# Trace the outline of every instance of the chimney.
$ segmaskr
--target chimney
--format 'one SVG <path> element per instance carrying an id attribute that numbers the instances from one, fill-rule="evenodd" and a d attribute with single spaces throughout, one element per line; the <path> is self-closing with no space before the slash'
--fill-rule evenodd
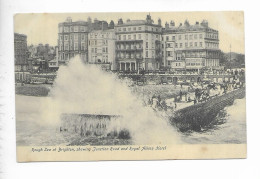
<path id="1" fill-rule="evenodd" d="M 196 21 L 196 25 L 199 25 L 199 23 L 200 22 Z"/>
<path id="2" fill-rule="evenodd" d="M 202 26 L 207 27 L 208 27 L 208 21 L 207 20 L 203 20 L 201 23 Z"/>
<path id="3" fill-rule="evenodd" d="M 165 24 L 165 29 L 169 29 L 169 25 L 167 21 Z"/>
<path id="4" fill-rule="evenodd" d="M 130 19 L 127 19 L 127 22 L 130 22 Z"/>
<path id="5" fill-rule="evenodd" d="M 70 22 L 68 23 L 72 22 L 72 18 L 71 17 L 67 17 L 66 22 Z"/>
<path id="6" fill-rule="evenodd" d="M 170 26 L 173 27 L 175 26 L 175 22 L 172 20 L 171 19 Z"/>
<path id="7" fill-rule="evenodd" d="M 92 23 L 92 21 L 91 17 L 88 17 L 87 21 L 89 22 L 87 23 Z"/>
<path id="8" fill-rule="evenodd" d="M 182 24 L 181 22 L 179 26 L 182 26 Z"/>
<path id="9" fill-rule="evenodd" d="M 123 21 L 121 17 L 118 21 L 118 25 L 124 24 L 123 23 Z"/>
<path id="10" fill-rule="evenodd" d="M 158 25 L 161 26 L 161 19 L 159 17 L 158 21 Z"/>
<path id="11" fill-rule="evenodd" d="M 187 21 L 189 20 L 185 20 L 184 25 L 186 26 L 190 26 L 189 22 Z"/>

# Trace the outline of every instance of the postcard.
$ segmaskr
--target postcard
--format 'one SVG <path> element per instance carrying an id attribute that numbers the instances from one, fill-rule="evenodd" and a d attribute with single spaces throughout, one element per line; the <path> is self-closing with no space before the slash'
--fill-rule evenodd
<path id="1" fill-rule="evenodd" d="M 144 12 L 134 13 L 128 12 L 112 13 L 31 13 L 14 15 L 14 42 L 16 129 L 17 162 L 46 161 L 88 161 L 111 160 L 153 160 L 176 159 L 205 159 L 246 158 L 247 141 L 246 128 L 245 59 L 244 36 L 244 13 L 240 11 L 227 11 L 223 12 Z"/>

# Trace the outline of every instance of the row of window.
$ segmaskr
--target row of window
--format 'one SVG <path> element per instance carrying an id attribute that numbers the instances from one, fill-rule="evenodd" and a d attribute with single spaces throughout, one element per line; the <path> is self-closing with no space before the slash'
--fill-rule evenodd
<path id="1" fill-rule="evenodd" d="M 208 42 L 204 43 L 206 44 L 206 47 L 213 48 L 218 48 L 218 43 Z"/>
<path id="2" fill-rule="evenodd" d="M 90 40 L 89 43 L 89 45 L 95 46 L 94 45 L 96 46 L 98 43 L 98 41 L 96 40 Z M 108 40 L 102 40 L 102 45 L 108 45 Z"/>
<path id="3" fill-rule="evenodd" d="M 59 49 L 60 51 L 65 50 L 86 50 L 86 48 L 85 43 L 81 43 L 81 44 L 80 48 L 78 43 L 74 43 L 74 47 L 72 43 L 71 43 L 69 48 L 69 43 L 65 43 L 64 45 L 64 49 L 63 46 L 63 44 L 60 44 Z"/>
<path id="4" fill-rule="evenodd" d="M 107 47 L 103 47 L 102 50 L 103 53 L 108 53 L 108 48 Z M 94 53 L 99 53 L 97 51 L 99 50 L 96 48 L 91 48 L 91 52 Z"/>
<path id="5" fill-rule="evenodd" d="M 61 26 L 59 29 L 59 31 L 60 33 L 65 32 L 65 33 L 72 32 L 85 32 L 89 29 L 88 28 L 87 26 L 69 26 L 71 27 L 67 26 L 63 26 L 65 27 Z"/>
<path id="6" fill-rule="evenodd" d="M 137 54 L 133 53 L 118 53 L 117 56 L 119 58 L 142 58 L 142 54 L 140 53 L 135 53 Z"/>
<path id="7" fill-rule="evenodd" d="M 136 39 L 141 40 L 142 38 L 142 34 L 131 34 L 127 35 L 118 35 L 118 40 L 138 40 Z M 159 35 L 151 34 L 152 40 L 156 39 L 159 40 Z M 148 39 L 148 34 L 145 34 L 145 37 L 147 41 Z"/>
<path id="8" fill-rule="evenodd" d="M 218 39 L 218 34 L 216 33 L 206 33 L 206 37 L 209 38 L 214 39 Z"/>
<path id="9" fill-rule="evenodd" d="M 186 41 L 185 46 L 185 48 L 192 47 L 202 47 L 203 45 L 203 43 L 201 42 L 196 42 L 192 43 L 194 42 L 187 43 Z M 175 48 L 183 48 L 183 43 L 178 43 L 180 44 L 176 43 L 175 44 Z"/>
<path id="10" fill-rule="evenodd" d="M 72 34 L 70 35 L 63 35 L 65 36 L 61 35 L 60 34 L 60 39 L 62 42 L 64 36 L 64 41 L 69 41 L 69 36 L 71 41 L 74 39 L 74 41 L 78 41 L 79 37 L 80 37 L 81 40 L 85 40 L 85 35 L 84 34 L 78 35 L 80 34 Z"/>
<path id="11" fill-rule="evenodd" d="M 90 38 L 106 38 L 104 37 L 108 38 L 109 37 L 109 33 L 98 33 L 100 34 L 96 33 L 90 33 Z"/>
<path id="12" fill-rule="evenodd" d="M 149 30 L 153 32 L 159 32 L 160 29 L 155 27 L 145 26 L 145 28 L 141 26 L 137 27 L 131 27 L 125 28 L 127 27 L 119 28 L 117 30 L 118 32 L 122 32 L 121 31 L 125 32 L 128 31 L 126 32 L 137 31 L 141 31 L 145 29 L 145 30 Z"/>
<path id="13" fill-rule="evenodd" d="M 203 43 L 201 42 L 193 42 L 195 43 L 191 42 L 189 44 L 187 41 L 185 44 L 185 48 L 192 47 L 203 47 Z M 183 48 L 183 43 L 178 43 L 180 44 L 176 43 L 175 44 L 175 48 Z M 173 43 L 167 43 L 166 46 L 166 48 L 172 48 L 173 47 Z M 162 43 L 162 48 L 164 48 L 164 46 Z"/>
<path id="14" fill-rule="evenodd" d="M 182 34 L 178 35 L 174 36 L 176 35 L 172 36 L 171 35 L 171 40 L 174 41 L 178 39 L 179 40 L 185 39 L 186 40 L 201 39 L 203 39 L 203 34 L 192 34 L 186 35 L 188 34 L 184 35 L 181 35 Z M 170 36 L 167 36 L 166 35 L 165 40 L 168 41 L 170 40 Z M 164 40 L 163 36 L 162 39 L 163 40 Z"/>

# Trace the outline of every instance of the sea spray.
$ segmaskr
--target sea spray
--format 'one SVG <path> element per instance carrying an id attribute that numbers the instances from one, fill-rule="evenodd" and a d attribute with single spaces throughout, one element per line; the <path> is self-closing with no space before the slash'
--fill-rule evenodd
<path id="1" fill-rule="evenodd" d="M 42 113 L 42 117 L 44 121 L 50 124 L 60 125 L 60 116 L 65 113 L 78 114 L 115 115 L 119 115 L 123 117 L 118 120 L 111 120 L 112 124 L 108 126 L 112 129 L 127 129 L 130 133 L 134 144 L 166 144 L 177 143 L 179 142 L 177 133 L 173 127 L 169 124 L 167 120 L 155 113 L 153 109 L 144 106 L 138 95 L 133 93 L 129 87 L 129 81 L 119 79 L 117 75 L 110 72 L 102 71 L 98 66 L 94 65 L 84 64 L 77 55 L 75 58 L 71 59 L 67 66 L 61 66 L 59 70 L 52 91 L 51 89 L 50 97 L 46 101 Z"/>

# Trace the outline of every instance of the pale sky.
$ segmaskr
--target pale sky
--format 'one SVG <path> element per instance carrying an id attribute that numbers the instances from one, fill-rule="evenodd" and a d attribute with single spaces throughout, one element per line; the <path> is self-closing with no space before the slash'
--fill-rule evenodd
<path id="1" fill-rule="evenodd" d="M 146 19 L 147 12 L 135 13 L 114 13 L 108 12 L 110 13 L 40 13 L 16 14 L 14 17 L 14 32 L 23 34 L 27 35 L 27 43 L 28 45 L 32 44 L 36 45 L 40 43 L 46 44 L 47 43 L 53 46 L 57 46 L 58 32 L 58 23 L 65 21 L 67 17 L 71 17 L 74 22 L 80 20 L 87 21 L 88 16 L 92 18 L 92 22 L 96 18 L 99 20 L 104 20 L 109 23 L 112 19 L 117 25 L 118 18 L 122 18 L 124 22 L 128 19 L 135 20 L 142 20 Z M 225 52 L 229 52 L 231 47 L 233 52 L 244 53 L 244 16 L 243 12 L 239 11 L 225 11 L 223 12 L 150 12 L 150 14 L 155 23 L 157 23 L 158 18 L 161 18 L 163 27 L 164 27 L 166 21 L 169 23 L 172 19 L 177 27 L 180 23 L 184 23 L 186 19 L 192 24 L 195 24 L 196 20 L 200 22 L 204 19 L 208 20 L 209 26 L 210 27 L 219 31 L 219 39 L 220 41 L 219 48 Z"/>

